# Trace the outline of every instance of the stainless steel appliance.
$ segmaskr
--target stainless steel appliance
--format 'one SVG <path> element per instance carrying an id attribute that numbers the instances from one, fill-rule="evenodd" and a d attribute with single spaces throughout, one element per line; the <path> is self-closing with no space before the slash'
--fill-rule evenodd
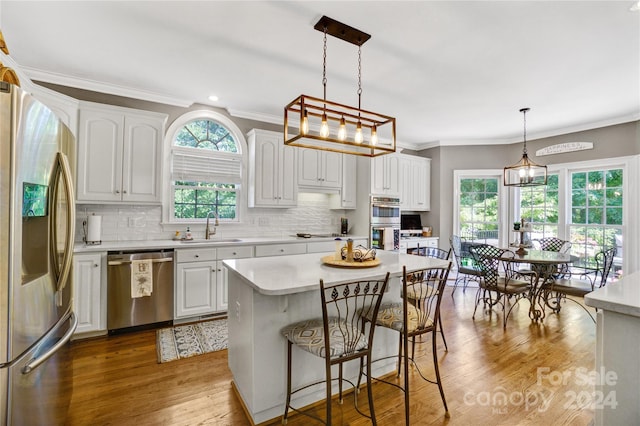
<path id="1" fill-rule="evenodd" d="M 153 324 L 157 325 L 172 323 L 173 319 L 174 299 L 174 271 L 173 267 L 174 255 L 173 251 L 155 251 L 153 252 L 125 252 L 109 253 L 107 257 L 108 262 L 107 279 L 107 327 L 110 333 Z M 133 297 L 132 290 L 132 275 L 136 276 L 133 268 L 141 263 L 150 265 L 151 289 L 150 295 Z"/>
<path id="2" fill-rule="evenodd" d="M 370 239 L 372 248 L 387 250 L 399 250 L 400 246 L 400 228 L 401 222 L 400 203 L 400 199 L 395 197 L 371 196 L 370 219 Z"/>
<path id="3" fill-rule="evenodd" d="M 49 109 L 16 86 L 0 82 L 0 424 L 15 425 L 59 425 L 65 423 L 73 386 L 71 360 L 68 343 L 77 325 L 77 319 L 72 311 L 70 278 L 75 226 L 75 214 L 73 180 L 67 158 L 62 151 L 65 147 L 72 148 L 75 140 L 72 134 Z"/>

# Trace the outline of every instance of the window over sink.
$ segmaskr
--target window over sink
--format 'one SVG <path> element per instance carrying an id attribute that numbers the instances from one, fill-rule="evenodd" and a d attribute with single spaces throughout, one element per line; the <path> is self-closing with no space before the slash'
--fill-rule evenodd
<path id="1" fill-rule="evenodd" d="M 212 111 L 193 111 L 182 116 L 175 121 L 167 133 L 167 137 L 171 138 L 169 162 L 169 187 L 167 211 L 169 222 L 197 222 L 206 220 L 207 214 L 212 211 L 218 215 L 221 222 L 238 222 L 243 178 L 243 148 L 246 144 L 240 130 L 227 118 Z"/>

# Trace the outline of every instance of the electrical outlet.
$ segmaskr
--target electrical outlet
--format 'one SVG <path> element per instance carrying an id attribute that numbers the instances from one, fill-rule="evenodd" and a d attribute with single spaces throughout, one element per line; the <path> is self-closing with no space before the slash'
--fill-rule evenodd
<path id="1" fill-rule="evenodd" d="M 259 220 L 259 225 L 262 226 L 268 226 L 269 224 L 269 218 L 267 217 L 260 217 Z"/>
<path id="2" fill-rule="evenodd" d="M 236 301 L 236 308 L 235 310 L 236 318 L 239 322 L 240 320 L 240 305 L 239 301 Z"/>

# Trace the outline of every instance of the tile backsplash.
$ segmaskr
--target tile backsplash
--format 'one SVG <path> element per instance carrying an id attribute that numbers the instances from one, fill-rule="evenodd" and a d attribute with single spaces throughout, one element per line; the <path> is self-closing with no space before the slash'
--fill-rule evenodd
<path id="1" fill-rule="evenodd" d="M 294 208 L 278 209 L 252 208 L 245 211 L 240 223 L 222 223 L 217 230 L 217 235 L 225 237 L 285 237 L 301 232 L 321 234 L 340 232 L 340 218 L 346 215 L 344 210 L 330 210 L 329 205 L 330 195 L 318 193 L 299 193 L 298 206 Z M 177 230 L 183 235 L 188 225 L 194 237 L 203 239 L 205 224 L 162 223 L 162 206 L 78 204 L 77 211 L 76 242 L 82 242 L 84 235 L 83 224 L 89 214 L 102 215 L 101 241 L 159 240 L 171 239 Z"/>

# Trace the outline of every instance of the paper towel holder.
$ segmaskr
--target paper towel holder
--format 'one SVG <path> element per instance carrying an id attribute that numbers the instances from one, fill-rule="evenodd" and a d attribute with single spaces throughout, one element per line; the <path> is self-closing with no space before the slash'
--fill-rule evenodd
<path id="1" fill-rule="evenodd" d="M 83 240 L 86 245 L 99 245 L 103 242 L 101 240 L 93 241 L 88 241 L 88 217 L 87 220 L 83 220 L 82 224 L 84 236 L 83 235 Z"/>

